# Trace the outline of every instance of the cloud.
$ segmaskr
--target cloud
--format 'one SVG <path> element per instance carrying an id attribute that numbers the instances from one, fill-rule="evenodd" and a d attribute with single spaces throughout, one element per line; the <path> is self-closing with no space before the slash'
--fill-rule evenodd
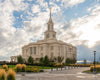
<path id="1" fill-rule="evenodd" d="M 91 11 L 90 15 L 86 15 L 82 17 L 75 19 L 71 20 L 69 23 L 65 23 L 65 25 L 63 25 L 62 29 L 61 27 L 62 32 L 59 33 L 58 31 L 59 35 L 60 33 L 60 39 L 62 39 L 67 42 L 77 45 L 84 44 L 85 45 L 89 47 L 87 48 L 93 48 L 91 47 L 95 46 L 96 42 L 100 40 L 100 37 L 98 37 L 100 33 L 100 26 L 99 28 L 100 21 L 99 23 L 100 19 L 100 5 L 97 5 L 93 7 L 95 8 Z M 62 36 L 63 34 L 63 38 Z M 76 43 L 77 40 L 77 44 Z"/>
<path id="2" fill-rule="evenodd" d="M 20 32 L 14 27 L 13 26 L 14 23 L 13 23 L 15 19 L 13 15 L 13 11 L 17 10 L 17 11 L 21 10 L 25 10 L 25 7 L 26 9 L 28 5 L 26 5 L 26 2 L 24 5 L 23 0 L 6 0 L 0 3 L 0 56 L 5 57 L 9 57 L 13 54 L 14 55 L 16 55 L 16 52 L 18 55 L 18 49 L 22 47 L 17 45 L 21 44 L 20 43 L 19 39 L 22 40 L 19 38 L 22 38 L 22 36 L 20 36 L 22 32 L 23 31 Z M 19 34 L 19 36 L 17 32 L 21 33 Z"/>
<path id="3" fill-rule="evenodd" d="M 40 10 L 39 5 L 33 5 L 32 10 L 33 13 L 37 13 L 41 11 Z"/>
<path id="4" fill-rule="evenodd" d="M 72 7 L 81 3 L 85 2 L 85 0 L 62 0 L 62 5 L 63 3 L 65 8 L 70 7 Z"/>
<path id="5" fill-rule="evenodd" d="M 54 27 L 57 32 L 57 38 L 60 39 L 64 40 L 65 42 L 75 44 L 73 45 L 79 46 L 79 50 L 78 57 L 82 58 L 81 55 L 83 56 L 83 54 L 90 51 L 91 50 L 87 50 L 91 47 L 95 49 L 99 48 L 99 46 L 97 46 L 99 38 L 94 35 L 99 34 L 100 30 L 99 26 L 100 26 L 99 20 L 100 21 L 99 16 L 100 18 L 100 11 L 99 9 L 100 5 L 97 5 L 93 7 L 89 10 L 87 11 L 91 11 L 90 15 L 86 15 L 82 17 L 75 19 L 73 19 L 69 22 L 66 21 L 65 16 L 63 9 L 68 7 L 72 7 L 79 4 L 84 2 L 86 0 L 62 0 L 61 3 L 62 4 L 58 4 L 57 5 L 56 0 L 50 0 L 50 2 L 48 2 L 44 0 L 38 0 L 34 3 L 31 4 L 31 5 L 23 0 L 6 0 L 2 2 L 0 2 L 0 43 L 0 56 L 2 56 L 2 58 L 0 58 L 0 60 L 5 60 L 7 57 L 7 60 L 10 59 L 10 56 L 17 55 L 21 54 L 21 48 L 22 46 L 34 41 L 36 41 L 42 39 L 43 39 L 44 35 L 42 34 L 46 31 L 47 27 L 47 23 L 49 18 L 49 7 L 52 7 L 52 16 L 54 23 Z M 22 28 L 15 28 L 14 26 L 14 22 L 16 19 L 14 15 L 13 14 L 14 11 L 17 11 L 21 13 L 21 14 L 20 17 L 23 21 L 22 21 L 23 26 L 20 27 Z M 86 51 L 87 52 L 82 53 L 79 51 Z M 57 0 L 57 2 L 60 2 L 60 0 Z M 95 38 L 96 38 L 96 40 L 92 40 Z M 85 56 L 86 57 L 90 56 L 89 55 Z M 27 1 L 31 1 L 33 0 L 29 0 Z M 90 34 L 94 32 L 94 34 Z M 91 43 L 89 42 L 92 41 Z M 24 12 L 22 13 L 20 12 Z"/>

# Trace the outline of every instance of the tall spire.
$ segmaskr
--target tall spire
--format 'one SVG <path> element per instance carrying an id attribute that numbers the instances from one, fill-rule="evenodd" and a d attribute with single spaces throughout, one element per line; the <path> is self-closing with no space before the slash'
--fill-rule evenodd
<path id="1" fill-rule="evenodd" d="M 52 21 L 51 14 L 51 10 L 52 8 L 50 6 L 50 17 L 48 23 L 54 23 Z"/>
<path id="2" fill-rule="evenodd" d="M 51 17 L 51 10 L 52 8 L 50 6 L 50 19 Z"/>

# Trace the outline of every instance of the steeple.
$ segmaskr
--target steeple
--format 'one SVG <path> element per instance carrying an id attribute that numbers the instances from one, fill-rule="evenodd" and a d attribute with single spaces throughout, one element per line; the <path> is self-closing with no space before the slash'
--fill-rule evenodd
<path id="1" fill-rule="evenodd" d="M 51 16 L 51 7 L 50 9 L 50 15 L 49 20 L 47 24 L 48 24 L 48 30 L 53 30 L 53 22 Z"/>
<path id="2" fill-rule="evenodd" d="M 53 23 L 51 16 L 51 9 L 53 8 L 50 8 L 50 15 L 48 23 Z"/>
<path id="3" fill-rule="evenodd" d="M 50 15 L 49 20 L 47 24 L 47 31 L 45 33 L 45 38 L 46 40 L 51 39 L 55 40 L 54 39 L 56 40 L 56 33 L 53 28 L 53 24 L 54 26 L 51 16 L 51 7 L 50 10 Z"/>

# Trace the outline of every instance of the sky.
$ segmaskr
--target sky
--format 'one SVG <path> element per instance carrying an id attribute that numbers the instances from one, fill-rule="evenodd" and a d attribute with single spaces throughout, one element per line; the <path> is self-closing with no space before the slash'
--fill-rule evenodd
<path id="1" fill-rule="evenodd" d="M 96 51 L 96 60 L 99 61 L 100 61 L 100 0 L 0 0 L 0 60 L 10 60 L 11 55 L 12 56 L 16 56 L 22 54 L 21 50 L 22 46 L 23 46 L 31 42 L 35 42 L 44 38 L 44 33 L 47 28 L 47 24 L 49 17 L 49 8 L 52 7 L 52 17 L 54 24 L 54 29 L 57 33 L 57 38 L 58 40 L 62 40 L 67 43 L 69 43 L 76 46 L 77 48 L 77 60 L 84 60 L 84 59 L 93 61 L 93 51 Z"/>

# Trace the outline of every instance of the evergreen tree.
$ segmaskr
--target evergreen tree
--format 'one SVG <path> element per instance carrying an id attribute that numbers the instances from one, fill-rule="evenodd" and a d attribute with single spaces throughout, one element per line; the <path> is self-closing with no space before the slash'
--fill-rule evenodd
<path id="1" fill-rule="evenodd" d="M 57 58 L 58 63 L 62 63 L 62 62 L 64 58 L 65 57 L 59 56 Z"/>
<path id="2" fill-rule="evenodd" d="M 49 60 L 48 56 L 45 56 L 43 61 L 44 65 L 48 65 L 49 64 Z"/>
<path id="3" fill-rule="evenodd" d="M 71 64 L 71 59 L 69 58 L 66 59 L 66 64 Z"/>
<path id="4" fill-rule="evenodd" d="M 18 64 L 19 63 L 23 63 L 23 59 L 21 55 L 17 57 Z"/>
<path id="5" fill-rule="evenodd" d="M 34 61 L 34 59 L 30 56 L 29 56 L 28 60 L 29 61 L 27 62 L 32 64 Z"/>
<path id="6" fill-rule="evenodd" d="M 44 58 L 42 57 L 38 60 L 40 61 L 38 62 L 43 64 L 44 60 Z"/>

